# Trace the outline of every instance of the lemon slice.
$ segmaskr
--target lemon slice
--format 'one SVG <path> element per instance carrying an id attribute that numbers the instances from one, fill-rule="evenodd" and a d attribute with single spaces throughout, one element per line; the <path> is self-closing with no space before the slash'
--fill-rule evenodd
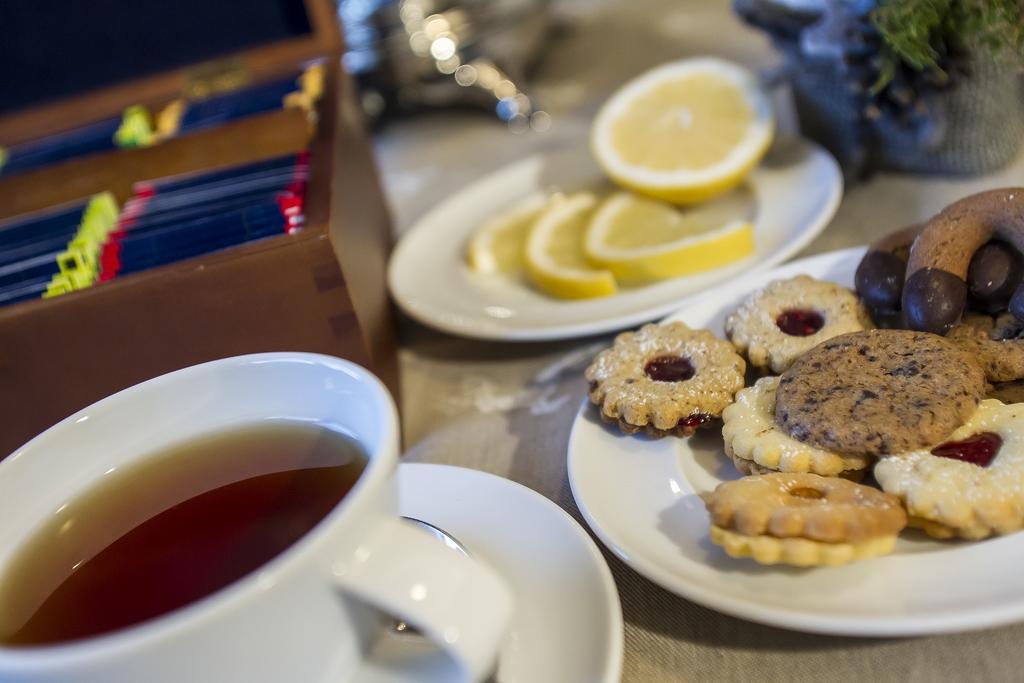
<path id="1" fill-rule="evenodd" d="M 482 223 L 474 232 L 467 246 L 467 258 L 469 266 L 474 272 L 488 274 L 500 273 L 511 274 L 520 271 L 524 266 L 523 253 L 527 235 L 534 222 L 549 201 L 548 197 L 536 197 Z"/>
<path id="2" fill-rule="evenodd" d="M 583 251 L 584 236 L 597 200 L 594 194 L 583 192 L 556 199 L 550 202 L 534 223 L 527 238 L 525 253 L 526 269 L 531 281 L 542 290 L 558 298 L 575 299 L 598 297 L 614 294 L 618 289 L 610 271 L 592 268 L 586 260 Z"/>
<path id="3" fill-rule="evenodd" d="M 733 220 L 722 223 L 709 223 L 707 215 L 684 213 L 672 205 L 626 192 L 617 192 L 600 204 L 590 223 L 584 240 L 584 253 L 591 262 L 611 271 L 616 279 L 624 283 L 642 283 L 660 279 L 692 274 L 722 266 L 749 256 L 754 250 L 753 227 L 748 220 Z"/>
<path id="4" fill-rule="evenodd" d="M 667 64 L 641 75 L 618 90 L 599 111 L 591 131 L 592 152 L 606 173 L 620 185 L 644 194 L 681 204 L 701 201 L 735 186 L 764 155 L 772 138 L 774 126 L 771 104 L 751 73 L 736 64 L 714 58 L 697 58 Z"/>

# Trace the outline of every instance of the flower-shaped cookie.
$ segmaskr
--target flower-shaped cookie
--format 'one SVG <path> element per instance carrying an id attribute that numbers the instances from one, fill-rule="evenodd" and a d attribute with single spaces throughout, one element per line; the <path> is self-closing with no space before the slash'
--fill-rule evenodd
<path id="1" fill-rule="evenodd" d="M 745 363 L 728 342 L 716 338 L 707 330 L 694 330 L 679 321 L 665 325 L 649 324 L 637 331 L 618 334 L 612 347 L 601 352 L 584 374 L 590 384 L 589 395 L 591 401 L 600 408 L 603 420 L 617 423 L 626 434 L 643 431 L 655 436 L 671 434 L 688 437 L 700 426 L 720 417 L 722 410 L 732 402 L 735 392 L 743 386 Z"/>
<path id="2" fill-rule="evenodd" d="M 973 539 L 1013 532 L 1024 528 L 1024 404 L 1007 405 L 993 399 L 983 400 L 970 420 L 950 435 L 947 441 L 931 449 L 923 449 L 882 457 L 875 466 L 874 475 L 883 489 L 899 497 L 904 503 L 913 526 L 921 527 L 930 535 L 941 538 L 958 537 Z"/>
<path id="3" fill-rule="evenodd" d="M 805 275 L 801 275 L 790 279 L 773 281 L 753 294 L 725 321 L 726 335 L 754 367 L 767 368 L 776 373 L 784 372 L 797 357 L 821 342 L 840 334 L 873 328 L 871 318 L 866 308 L 852 291 L 833 283 L 820 281 Z"/>

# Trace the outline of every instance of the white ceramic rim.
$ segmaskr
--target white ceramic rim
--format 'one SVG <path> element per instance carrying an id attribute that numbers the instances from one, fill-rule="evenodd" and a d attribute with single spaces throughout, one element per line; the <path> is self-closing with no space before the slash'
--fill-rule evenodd
<path id="1" fill-rule="evenodd" d="M 460 470 L 471 473 L 475 476 L 496 480 L 496 485 L 505 485 L 517 490 L 537 504 L 557 514 L 580 539 L 583 543 L 600 576 L 605 598 L 610 608 L 610 618 L 609 629 L 606 634 L 611 645 L 606 654 L 604 669 L 607 673 L 602 683 L 614 683 L 620 680 L 624 658 L 624 624 L 621 603 L 616 582 L 600 549 L 587 532 L 570 514 L 551 500 L 530 488 L 513 480 L 470 468 L 432 463 L 401 463 L 399 469 L 414 468 L 447 469 Z"/>
<path id="2" fill-rule="evenodd" d="M 223 358 L 168 373 L 132 386 L 105 398 L 60 421 L 15 451 L 8 459 L 44 446 L 54 432 L 97 410 L 116 410 L 119 403 L 130 400 L 138 392 L 160 391 L 168 384 L 187 381 L 192 377 L 226 367 L 279 362 L 296 362 L 318 365 L 346 374 L 367 387 L 366 398 L 373 401 L 375 411 L 380 417 L 381 443 L 377 453 L 371 455 L 366 469 L 351 491 L 311 530 L 291 546 L 255 571 L 229 585 L 185 606 L 120 630 L 66 643 L 24 648 L 0 647 L 0 658 L 8 664 L 29 669 L 42 666 L 71 665 L 78 661 L 116 657 L 121 653 L 180 630 L 192 628 L 240 602 L 250 599 L 261 590 L 261 578 L 281 576 L 297 567 L 308 546 L 322 543 L 330 532 L 328 528 L 350 507 L 357 506 L 366 495 L 393 474 L 398 454 L 398 417 L 392 397 L 380 380 L 366 369 L 350 361 L 326 355 L 303 352 L 270 352 Z M 4 475 L 6 459 L 0 462 L 0 476 Z M 330 581 L 331 577 L 325 574 L 324 581 Z"/>

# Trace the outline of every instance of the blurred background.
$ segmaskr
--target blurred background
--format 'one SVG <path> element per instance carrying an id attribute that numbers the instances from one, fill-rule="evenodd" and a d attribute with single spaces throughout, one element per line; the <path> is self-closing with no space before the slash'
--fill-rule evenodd
<path id="1" fill-rule="evenodd" d="M 378 160 L 397 227 L 400 231 L 438 200 L 482 173 L 537 151 L 585 143 L 594 113 L 613 90 L 638 74 L 669 60 L 714 53 L 770 74 L 780 63 L 766 36 L 742 23 L 725 0 L 674 1 L 670 0 L 500 0 L 496 2 L 450 3 L 464 8 L 453 12 L 481 21 L 467 32 L 477 40 L 463 58 L 467 64 L 491 57 L 519 93 L 528 97 L 532 126 L 518 118 L 504 122 L 495 97 L 478 87 L 459 87 L 454 76 L 443 78 L 425 56 L 420 63 L 422 79 L 401 86 L 397 78 L 388 82 L 398 89 L 380 98 L 381 76 L 362 73 L 373 64 L 386 74 L 388 60 L 362 46 L 381 38 L 379 24 L 364 19 L 373 7 L 385 7 L 387 16 L 395 16 L 395 7 L 421 7 L 417 2 L 379 3 L 346 0 L 339 6 L 350 44 L 361 46 L 345 55 L 345 66 L 355 69 L 364 88 L 363 107 L 377 120 L 374 132 Z M 407 61 L 414 63 L 408 37 L 392 43 Z M 391 23 L 391 35 L 403 36 Z M 356 21 L 355 36 L 349 22 Z"/>
<path id="2" fill-rule="evenodd" d="M 362 84 L 362 105 L 373 125 L 377 155 L 398 232 L 439 200 L 481 174 L 534 151 L 584 144 L 595 112 L 613 90 L 641 72 L 668 61 L 713 53 L 754 70 L 770 90 L 782 134 L 800 132 L 828 148 L 843 167 L 848 187 L 833 229 L 820 236 L 810 252 L 848 245 L 840 235 L 879 234 L 873 216 L 886 215 L 890 226 L 914 221 L 938 208 L 953 189 L 968 191 L 992 186 L 991 175 L 1012 177 L 1024 135 L 1024 88 L 1020 77 L 1024 43 L 1018 7 L 1006 2 L 942 3 L 943 15 L 927 0 L 885 3 L 874 0 L 640 0 L 503 0 L 496 2 L 374 2 L 343 0 L 339 9 L 351 45 L 344 61 Z M 426 12 L 434 12 L 434 23 L 423 20 Z"/>

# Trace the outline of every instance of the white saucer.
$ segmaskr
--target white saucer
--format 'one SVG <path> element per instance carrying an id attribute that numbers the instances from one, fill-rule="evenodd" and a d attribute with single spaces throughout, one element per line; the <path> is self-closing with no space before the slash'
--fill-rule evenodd
<path id="1" fill-rule="evenodd" d="M 503 683 L 617 682 L 620 678 L 623 654 L 623 625 L 618 593 L 608 566 L 588 534 L 563 510 L 543 496 L 510 480 L 470 469 L 432 464 L 401 464 L 398 471 L 401 515 L 419 518 L 444 530 L 464 544 L 470 554 L 489 562 L 509 583 L 515 598 L 515 612 L 507 639 L 500 653 L 496 680 Z"/>
<path id="2" fill-rule="evenodd" d="M 405 233 L 391 257 L 388 276 L 390 290 L 399 307 L 422 323 L 451 333 L 474 338 L 513 341 L 560 339 L 588 335 L 624 328 L 661 317 L 677 309 L 685 297 L 741 274 L 767 268 L 792 256 L 819 234 L 834 214 L 842 194 L 842 177 L 836 161 L 825 151 L 807 140 L 779 140 L 738 193 L 746 194 L 744 212 L 752 208 L 756 244 L 755 255 L 738 263 L 695 276 L 672 279 L 598 299 L 563 302 L 540 293 L 523 281 L 508 276 L 486 276 L 470 272 L 465 263 L 465 247 L 471 233 L 484 220 L 531 197 L 546 196 L 556 189 L 571 190 L 608 183 L 584 147 L 555 154 L 530 156 L 475 181 L 436 206 Z"/>
<path id="3" fill-rule="evenodd" d="M 708 517 L 699 494 L 712 490 L 721 481 L 738 477 L 723 451 L 720 435 L 698 436 L 690 439 L 626 437 L 603 425 L 589 402 L 584 401 L 573 425 L 568 450 L 568 470 L 574 497 L 587 521 L 604 543 L 635 570 L 674 593 L 712 608 L 750 620 L 806 631 L 863 636 L 910 635 L 985 628 L 1024 619 L 1024 592 L 1020 576 L 1020 558 L 1024 557 L 1024 532 L 977 543 L 933 541 L 918 533 L 904 532 L 892 555 L 836 568 L 803 569 L 759 566 L 751 561 L 732 559 L 708 540 Z M 803 273 L 849 286 L 864 249 L 859 248 L 826 254 L 795 262 L 769 272 L 742 278 L 706 294 L 670 318 L 723 335 L 724 318 L 752 291 L 771 280 Z"/>

